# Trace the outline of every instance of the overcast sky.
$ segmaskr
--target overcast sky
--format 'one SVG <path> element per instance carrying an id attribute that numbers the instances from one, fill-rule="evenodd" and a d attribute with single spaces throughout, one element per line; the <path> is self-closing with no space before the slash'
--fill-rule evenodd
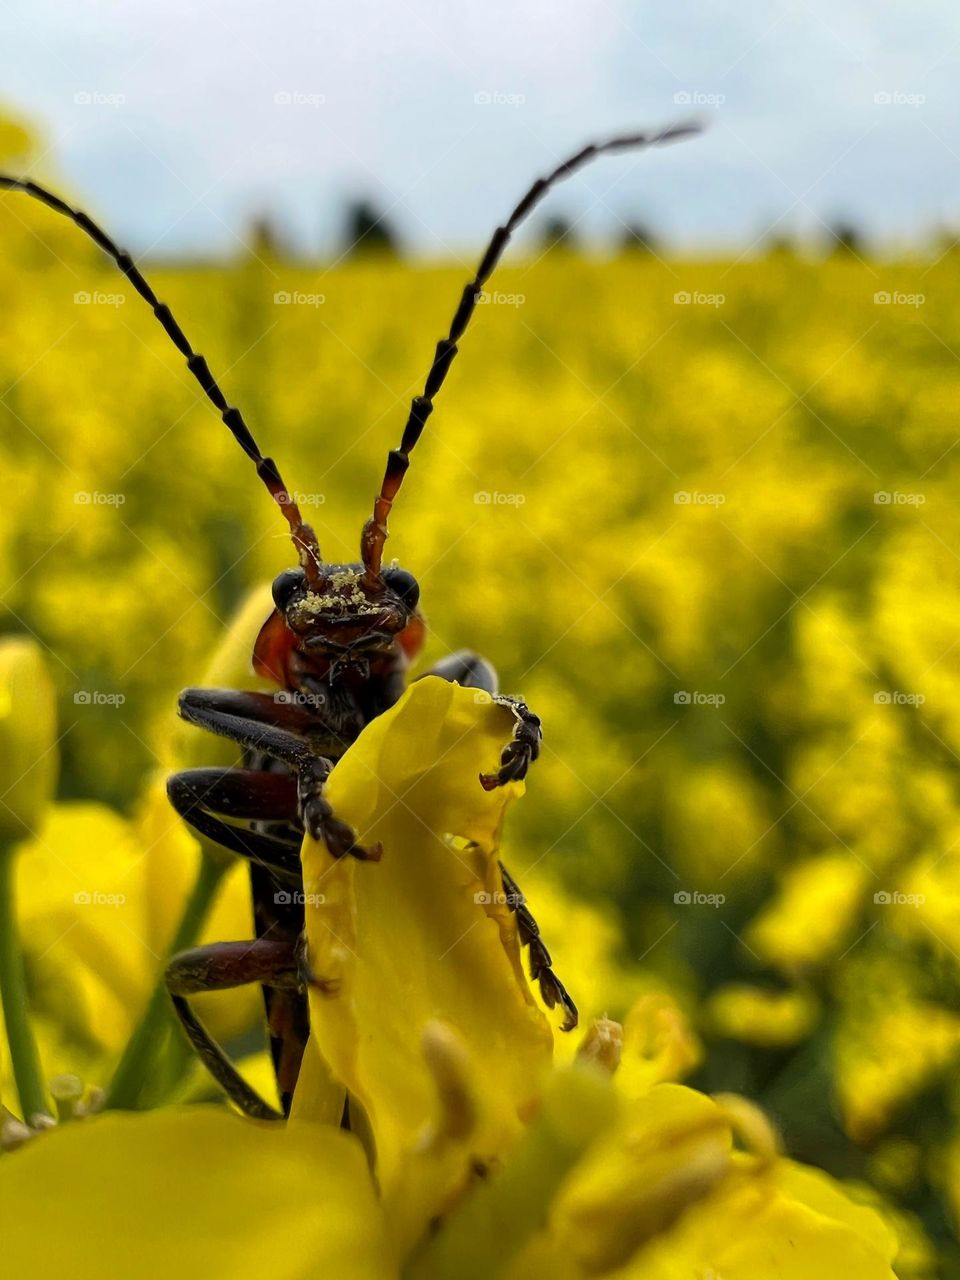
<path id="1" fill-rule="evenodd" d="M 593 135 L 700 114 L 714 125 L 706 137 L 659 154 L 605 160 L 556 195 L 551 211 L 574 218 L 598 242 L 615 235 L 622 220 L 642 218 L 678 245 L 749 245 L 769 229 L 813 235 L 835 217 L 849 217 L 883 240 L 915 240 L 939 223 L 960 223 L 960 5 L 951 0 L 733 0 L 685 4 L 660 0 L 345 0 L 341 3 L 155 0 L 5 0 L 0 20 L 0 84 L 6 103 L 39 124 L 47 149 L 35 172 L 59 179 L 138 252 L 231 251 L 255 211 L 269 209 L 302 247 L 327 250 L 336 242 L 345 194 L 362 192 L 389 209 L 407 244 L 431 258 L 477 245 L 536 174 Z"/>

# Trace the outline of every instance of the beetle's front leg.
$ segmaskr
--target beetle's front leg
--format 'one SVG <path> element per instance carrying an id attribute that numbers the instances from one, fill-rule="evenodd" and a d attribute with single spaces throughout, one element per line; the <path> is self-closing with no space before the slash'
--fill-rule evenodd
<path id="1" fill-rule="evenodd" d="M 246 1114 L 256 1119 L 283 1120 L 283 1115 L 261 1098 L 240 1074 L 225 1053 L 196 1016 L 186 997 L 201 992 L 228 989 L 255 983 L 281 989 L 299 989 L 302 983 L 298 953 L 294 942 L 260 939 L 255 941 L 217 943 L 194 948 L 174 956 L 169 962 L 164 977 L 177 1015 L 193 1047 L 210 1072 L 234 1103 Z"/>
<path id="2" fill-rule="evenodd" d="M 359 859 L 378 860 L 381 850 L 367 850 L 357 844 L 352 829 L 335 817 L 323 794 L 323 786 L 332 768 L 332 761 L 320 753 L 317 741 L 320 735 L 316 720 L 302 708 L 278 702 L 269 694 L 215 689 L 194 689 L 185 690 L 180 696 L 179 713 L 187 722 L 233 740 L 248 750 L 261 752 L 283 763 L 296 772 L 299 815 L 306 830 L 316 839 L 323 839 L 334 856 L 350 854 Z"/>
<path id="3" fill-rule="evenodd" d="M 510 782 L 524 779 L 531 764 L 539 755 L 542 738 L 541 722 L 523 700 L 498 693 L 498 675 L 492 664 L 480 655 L 470 650 L 460 650 L 440 660 L 425 674 L 434 675 L 468 688 L 480 689 L 490 693 L 496 702 L 510 708 L 515 717 L 514 737 L 503 750 L 499 769 L 493 773 L 480 775 L 480 781 L 487 791 Z"/>
<path id="4" fill-rule="evenodd" d="M 540 718 L 532 712 L 522 699 L 494 693 L 494 701 L 511 709 L 515 717 L 514 736 L 502 751 L 499 769 L 493 773 L 480 775 L 480 781 L 485 790 L 491 790 L 512 781 L 521 781 L 526 777 L 530 764 L 538 758 L 542 741 L 542 730 Z"/>

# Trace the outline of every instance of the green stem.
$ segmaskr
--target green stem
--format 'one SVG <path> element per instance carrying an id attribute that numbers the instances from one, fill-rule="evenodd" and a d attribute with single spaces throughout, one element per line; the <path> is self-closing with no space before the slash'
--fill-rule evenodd
<path id="1" fill-rule="evenodd" d="M 130 1039 L 109 1086 L 105 1105 L 109 1109 L 137 1110 L 141 1091 L 160 1050 L 161 1045 L 170 1025 L 170 1004 L 167 990 L 161 975 L 139 1024 Z M 171 944 L 170 955 L 175 954 L 195 944 L 214 900 L 222 877 L 228 866 L 228 862 L 203 855 L 197 879 Z"/>
<path id="2" fill-rule="evenodd" d="M 32 1117 L 38 1114 L 51 1114 L 39 1056 L 28 1018 L 25 975 L 15 908 L 15 852 L 11 843 L 0 839 L 0 998 L 14 1076 L 24 1120 L 29 1124 Z"/>

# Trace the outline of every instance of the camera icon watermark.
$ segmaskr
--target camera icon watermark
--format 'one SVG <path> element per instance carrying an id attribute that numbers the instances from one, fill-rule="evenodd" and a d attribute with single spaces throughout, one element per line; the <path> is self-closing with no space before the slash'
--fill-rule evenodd
<path id="1" fill-rule="evenodd" d="M 904 893 L 900 891 L 878 891 L 873 896 L 873 900 L 876 905 L 906 905 L 916 907 L 924 905 L 927 899 L 925 894 L 919 893 L 914 894 Z"/>
<path id="2" fill-rule="evenodd" d="M 475 305 L 504 305 L 518 308 L 526 303 L 526 295 L 521 293 L 509 293 L 498 291 L 479 290 L 474 296 Z"/>
<path id="3" fill-rule="evenodd" d="M 726 304 L 726 295 L 719 293 L 714 293 L 699 291 L 680 290 L 674 293 L 673 298 L 674 305 L 691 306 L 706 306 L 718 308 Z"/>
<path id="4" fill-rule="evenodd" d="M 78 706 L 97 706 L 120 707 L 124 705 L 127 697 L 121 693 L 114 693 L 95 690 L 77 690 L 73 696 L 73 703 Z"/>
<path id="5" fill-rule="evenodd" d="M 695 506 L 709 506 L 718 507 L 726 504 L 726 495 L 722 493 L 716 493 L 697 491 L 676 491 L 673 496 L 674 505 Z"/>
<path id="6" fill-rule="evenodd" d="M 109 306 L 116 308 L 125 305 L 126 297 L 125 293 L 98 291 L 78 291 L 73 294 L 74 305 Z"/>
<path id="7" fill-rule="evenodd" d="M 724 705 L 727 697 L 721 693 L 712 693 L 697 691 L 678 690 L 674 693 L 673 700 L 675 705 L 689 705 L 718 707 Z"/>
<path id="8" fill-rule="evenodd" d="M 873 296 L 874 305 L 891 306 L 905 306 L 917 309 L 926 303 L 926 294 L 912 292 L 879 290 L 875 292 Z"/>
<path id="9" fill-rule="evenodd" d="M 273 293 L 273 300 L 275 305 L 292 306 L 308 306 L 318 308 L 326 303 L 326 294 L 311 292 L 278 290 Z"/>
<path id="10" fill-rule="evenodd" d="M 497 905 L 506 906 L 513 910 L 525 903 L 524 895 L 520 892 L 510 893 L 502 891 L 479 891 L 474 894 L 474 902 L 479 905 Z"/>
<path id="11" fill-rule="evenodd" d="M 105 92 L 98 90 L 82 90 L 74 93 L 73 98 L 74 105 L 85 106 L 106 106 L 116 109 L 126 104 L 126 97 L 123 93 L 111 92 Z"/>
<path id="12" fill-rule="evenodd" d="M 674 904 L 679 905 L 711 906 L 716 908 L 726 903 L 726 896 L 721 893 L 704 893 L 697 891 L 680 890 L 674 893 L 673 898 Z"/>
<path id="13" fill-rule="evenodd" d="M 926 94 L 896 90 L 881 90 L 874 93 L 873 100 L 875 105 L 892 106 L 905 106 L 913 108 L 921 107 L 927 102 Z"/>
<path id="14" fill-rule="evenodd" d="M 706 92 L 699 90 L 680 90 L 673 95 L 674 105 L 705 108 L 716 108 L 722 106 L 726 101 L 726 95 L 718 92 Z"/>
<path id="15" fill-rule="evenodd" d="M 281 106 L 306 107 L 317 108 L 326 104 L 327 100 L 326 94 L 318 92 L 306 92 L 298 90 L 279 90 L 274 93 L 273 98 L 274 105 Z"/>
<path id="16" fill-rule="evenodd" d="M 520 107 L 526 103 L 526 96 L 521 93 L 507 93 L 497 90 L 481 90 L 474 93 L 473 98 L 474 104 L 480 106 L 495 106 Z"/>
<path id="17" fill-rule="evenodd" d="M 526 504 L 526 495 L 522 493 L 506 493 L 498 491 L 478 491 L 473 495 L 473 500 L 476 505 L 511 506 L 518 508 Z"/>
<path id="18" fill-rule="evenodd" d="M 888 705 L 920 707 L 926 702 L 926 695 L 919 693 L 912 693 L 895 690 L 893 691 L 877 691 L 874 695 L 873 700 L 875 705 Z"/>
<path id="19" fill-rule="evenodd" d="M 84 905 L 120 907 L 126 903 L 127 899 L 124 893 L 109 893 L 98 891 L 83 890 L 73 894 L 73 901 L 75 905 Z"/>
<path id="20" fill-rule="evenodd" d="M 98 491 L 76 491 L 73 496 L 74 504 L 82 506 L 108 506 L 119 507 L 124 505 L 126 501 L 126 495 L 122 493 L 106 493 Z"/>
<path id="21" fill-rule="evenodd" d="M 910 493 L 899 491 L 876 491 L 873 495 L 874 505 L 909 506 L 919 507 L 926 504 L 926 495 L 921 493 Z"/>

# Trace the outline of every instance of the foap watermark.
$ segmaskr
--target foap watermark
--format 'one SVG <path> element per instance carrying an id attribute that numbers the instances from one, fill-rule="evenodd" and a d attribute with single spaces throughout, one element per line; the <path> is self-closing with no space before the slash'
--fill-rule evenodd
<path id="1" fill-rule="evenodd" d="M 521 293 L 510 293 L 495 291 L 480 290 L 474 296 L 474 300 L 477 305 L 504 305 L 518 308 L 526 303 L 526 296 Z"/>
<path id="2" fill-rule="evenodd" d="M 523 93 L 513 92 L 505 92 L 498 90 L 481 90 L 474 93 L 473 100 L 475 105 L 484 106 L 496 106 L 519 107 L 525 105 L 526 97 Z"/>
<path id="3" fill-rule="evenodd" d="M 474 902 L 479 905 L 499 905 L 506 906 L 513 910 L 525 903 L 524 895 L 519 892 L 509 893 L 502 891 L 479 891 L 474 894 Z"/>
<path id="4" fill-rule="evenodd" d="M 125 894 L 99 891 L 82 890 L 73 894 L 73 902 L 77 905 L 84 905 L 120 907 L 126 903 L 127 899 Z"/>
<path id="5" fill-rule="evenodd" d="M 325 895 L 320 893 L 308 893 L 298 890 L 288 891 L 279 889 L 274 895 L 273 901 L 278 905 L 323 906 L 326 901 Z"/>
<path id="6" fill-rule="evenodd" d="M 896 690 L 892 691 L 885 690 L 876 692 L 873 699 L 875 705 L 911 706 L 920 707 L 926 702 L 926 694 L 906 692 Z"/>
<path id="7" fill-rule="evenodd" d="M 308 306 L 316 308 L 324 305 L 327 297 L 321 293 L 298 291 L 288 291 L 282 290 L 274 292 L 273 299 L 275 305 L 296 306 Z"/>
<path id="8" fill-rule="evenodd" d="M 906 905 L 916 907 L 922 906 L 926 901 L 926 895 L 921 893 L 905 893 L 895 890 L 893 891 L 878 891 L 873 896 L 874 903 L 878 905 Z"/>
<path id="9" fill-rule="evenodd" d="M 279 90 L 274 93 L 273 98 L 274 105 L 285 106 L 318 108 L 326 104 L 327 98 L 325 93 L 313 91 L 291 90 Z"/>
<path id="10" fill-rule="evenodd" d="M 717 707 L 724 705 L 727 697 L 721 693 L 711 693 L 700 691 L 679 690 L 674 693 L 673 700 L 676 705 L 712 706 Z"/>
<path id="11" fill-rule="evenodd" d="M 900 90 L 881 90 L 874 93 L 873 100 L 875 105 L 890 106 L 905 106 L 914 108 L 922 106 L 926 103 L 927 99 L 925 94 Z"/>
<path id="12" fill-rule="evenodd" d="M 279 501 L 291 501 L 296 505 L 301 507 L 320 506 L 325 504 L 326 498 L 324 494 L 320 493 L 307 493 L 300 491 L 287 492 L 285 491 L 277 495 Z"/>
<path id="13" fill-rule="evenodd" d="M 73 301 L 75 305 L 108 306 L 118 308 L 126 303 L 126 295 L 118 292 L 88 291 L 78 291 L 73 294 Z"/>
<path id="14" fill-rule="evenodd" d="M 326 694 L 322 692 L 316 692 L 282 689 L 273 694 L 273 701 L 279 705 L 288 705 L 304 707 L 311 710 L 320 710 L 326 706 L 328 700 Z"/>
<path id="15" fill-rule="evenodd" d="M 673 100 L 676 105 L 705 108 L 718 108 L 726 103 L 726 95 L 722 93 L 697 90 L 680 90 L 673 95 Z"/>
<path id="16" fill-rule="evenodd" d="M 126 495 L 122 493 L 109 493 L 98 491 L 76 491 L 73 496 L 73 500 L 76 505 L 89 506 L 108 506 L 119 507 L 124 505 L 126 501 Z"/>
<path id="17" fill-rule="evenodd" d="M 711 906 L 716 908 L 726 903 L 726 896 L 721 893 L 704 893 L 697 891 L 681 890 L 674 893 L 673 898 L 674 904 L 679 905 Z"/>
<path id="18" fill-rule="evenodd" d="M 104 106 L 116 109 L 127 103 L 125 94 L 117 92 L 106 92 L 99 90 L 82 90 L 73 94 L 73 104 L 80 106 Z"/>
<path id="19" fill-rule="evenodd" d="M 476 505 L 506 506 L 522 507 L 526 502 L 526 495 L 522 493 L 508 493 L 497 491 L 476 491 L 472 499 Z"/>
<path id="20" fill-rule="evenodd" d="M 80 706 L 100 706 L 119 707 L 124 705 L 127 697 L 121 693 L 92 690 L 79 690 L 74 693 L 73 700 L 74 704 Z"/>
<path id="21" fill-rule="evenodd" d="M 874 305 L 882 306 L 900 306 L 911 307 L 916 309 L 924 305 L 926 301 L 926 295 L 922 293 L 907 292 L 898 290 L 881 290 L 875 292 L 873 296 Z"/>
<path id="22" fill-rule="evenodd" d="M 926 495 L 921 493 L 910 493 L 899 491 L 876 491 L 873 496 L 874 505 L 909 506 L 919 507 L 926 504 Z"/>
<path id="23" fill-rule="evenodd" d="M 724 305 L 727 297 L 722 293 L 705 292 L 696 290 L 691 291 L 682 290 L 674 293 L 673 300 L 675 305 L 694 306 L 707 306 L 718 308 Z"/>
<path id="24" fill-rule="evenodd" d="M 719 507 L 726 503 L 726 494 L 697 491 L 676 491 L 673 496 L 674 505 L 709 506 Z"/>

